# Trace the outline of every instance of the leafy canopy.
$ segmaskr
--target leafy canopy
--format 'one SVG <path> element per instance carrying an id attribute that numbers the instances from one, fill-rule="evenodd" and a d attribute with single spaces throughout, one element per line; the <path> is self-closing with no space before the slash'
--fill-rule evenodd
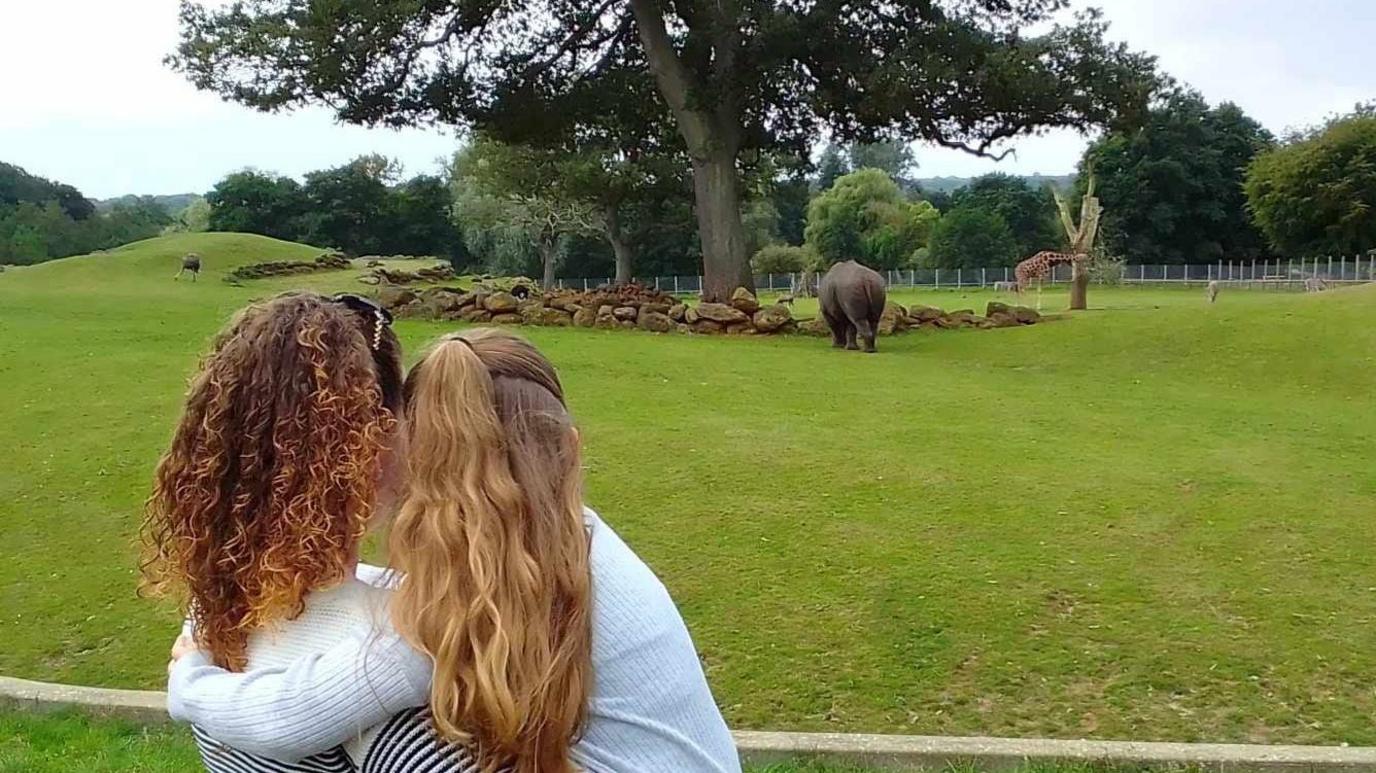
<path id="1" fill-rule="evenodd" d="M 1349 117 L 1332 120 L 1322 129 L 1292 139 L 1284 145 L 1258 155 L 1247 170 L 1245 186 L 1248 205 L 1259 227 L 1278 250 L 1301 256 L 1350 254 L 1376 247 L 1376 117 L 1359 110 Z"/>
<path id="2" fill-rule="evenodd" d="M 876 269 L 891 269 L 911 266 L 917 250 L 926 244 L 933 225 L 941 215 L 928 203 L 908 201 L 893 179 L 879 169 L 862 169 L 839 178 L 833 187 L 815 197 L 809 206 L 805 242 L 829 265 L 851 258 Z"/>
<path id="3" fill-rule="evenodd" d="M 1101 229 L 1109 249 L 1136 263 L 1183 263 L 1261 257 L 1266 243 L 1248 215 L 1242 185 L 1246 168 L 1257 153 L 1271 146 L 1273 138 L 1261 125 L 1228 102 L 1212 108 L 1197 92 L 1181 91 L 1170 94 L 1153 107 L 1144 126 L 1135 132 L 1111 134 L 1090 146 L 1081 163 L 1081 181 L 1076 193 L 1083 193 L 1085 173 L 1092 166 L 1097 182 L 1097 193 L 1105 210 Z"/>

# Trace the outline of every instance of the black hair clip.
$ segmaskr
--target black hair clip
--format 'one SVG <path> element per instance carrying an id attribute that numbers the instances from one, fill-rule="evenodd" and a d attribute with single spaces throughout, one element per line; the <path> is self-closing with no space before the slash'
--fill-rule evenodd
<path id="1" fill-rule="evenodd" d="M 353 311 L 373 316 L 374 322 L 374 327 L 372 343 L 372 349 L 376 351 L 380 348 L 383 325 L 390 326 L 394 320 L 391 313 L 375 300 L 362 296 L 350 293 L 340 293 L 329 297 L 330 301 L 341 304 Z"/>

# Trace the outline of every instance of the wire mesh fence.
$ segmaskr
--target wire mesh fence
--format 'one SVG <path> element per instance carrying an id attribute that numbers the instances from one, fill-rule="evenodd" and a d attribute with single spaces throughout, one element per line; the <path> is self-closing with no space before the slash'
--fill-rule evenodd
<path id="1" fill-rule="evenodd" d="M 1168 265 L 1126 265 L 1118 278 L 1097 280 L 1101 283 L 1136 285 L 1206 283 L 1217 280 L 1238 287 L 1265 289 L 1303 289 L 1306 279 L 1318 278 L 1329 284 L 1376 282 L 1376 257 L 1358 256 L 1244 261 L 1220 261 L 1208 264 Z M 1013 266 L 1005 267 L 941 269 L 906 269 L 881 272 L 890 287 L 938 288 L 993 287 L 997 282 L 1015 282 Z M 676 294 L 700 294 L 703 284 L 702 276 L 641 276 L 634 281 Z M 791 292 L 799 286 L 803 275 L 796 273 L 756 274 L 755 283 L 758 292 Z M 556 283 L 560 288 L 588 290 L 611 284 L 610 277 L 560 278 Z M 1065 283 L 1071 280 L 1072 267 L 1068 265 L 1054 266 L 1046 284 Z"/>

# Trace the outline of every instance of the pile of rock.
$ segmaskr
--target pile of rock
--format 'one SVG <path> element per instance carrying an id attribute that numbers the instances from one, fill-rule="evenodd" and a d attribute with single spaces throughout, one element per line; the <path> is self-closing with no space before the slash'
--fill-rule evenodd
<path id="1" fill-rule="evenodd" d="M 739 287 L 728 303 L 700 303 L 691 307 L 668 293 L 637 285 L 626 285 L 586 291 L 551 290 L 522 299 L 507 291 L 488 292 L 482 286 L 469 291 L 451 287 L 430 288 L 417 292 L 405 287 L 382 287 L 378 294 L 379 302 L 398 316 L 429 319 L 457 320 L 475 323 L 521 324 L 602 328 L 637 328 L 654 332 L 757 335 L 792 332 L 796 324 L 787 305 L 762 306 L 751 292 Z"/>
<path id="2" fill-rule="evenodd" d="M 249 279 L 255 279 L 276 276 L 304 274 L 325 271 L 346 269 L 352 267 L 349 259 L 341 253 L 331 252 L 322 254 L 312 261 L 272 261 L 241 266 L 228 273 L 224 278 L 226 282 L 235 283 Z"/>
<path id="3" fill-rule="evenodd" d="M 413 272 L 397 269 L 388 269 L 373 261 L 367 265 L 374 266 L 370 272 L 359 277 L 359 281 L 366 284 L 379 285 L 404 285 L 420 282 L 442 282 L 456 279 L 456 274 L 451 265 L 447 263 L 443 263 L 417 270 Z"/>
<path id="4" fill-rule="evenodd" d="M 971 308 L 947 312 L 937 307 L 923 306 L 906 307 L 891 301 L 885 307 L 878 329 L 879 335 L 889 335 L 916 328 L 945 329 L 976 328 L 982 329 L 1012 327 L 1035 324 L 1045 320 L 1043 316 L 1033 309 L 1021 306 L 1014 306 L 994 301 L 989 302 L 985 316 L 979 316 Z M 830 336 L 830 330 L 822 318 L 800 322 L 799 331 L 812 335 Z"/>
<path id="5" fill-rule="evenodd" d="M 586 291 L 558 290 L 531 292 L 525 299 L 508 290 L 495 290 L 485 282 L 468 291 L 457 287 L 433 287 L 420 290 L 390 285 L 380 287 L 377 296 L 381 304 L 399 317 L 484 323 L 583 327 L 608 329 L 635 328 L 656 332 L 745 335 L 780 334 L 795 332 L 828 337 L 831 333 L 821 318 L 800 322 L 794 319 L 788 306 L 781 304 L 762 306 L 752 293 L 739 287 L 727 303 L 702 302 L 691 306 L 667 293 L 634 284 Z M 885 308 L 878 330 L 882 336 L 917 328 L 953 329 L 964 328 L 1000 328 L 1034 324 L 1046 319 L 1033 309 L 990 301 L 983 317 L 968 308 L 949 312 L 930 306 L 905 307 L 891 301 Z"/>

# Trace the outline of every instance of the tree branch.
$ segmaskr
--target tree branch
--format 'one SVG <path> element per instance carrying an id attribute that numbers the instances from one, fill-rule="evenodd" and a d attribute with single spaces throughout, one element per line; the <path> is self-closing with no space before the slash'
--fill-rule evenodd
<path id="1" fill-rule="evenodd" d="M 630 0 L 640 39 L 650 68 L 668 105 L 678 119 L 681 132 L 691 152 L 704 153 L 711 138 L 710 128 L 702 115 L 690 108 L 688 102 L 692 84 L 691 78 L 675 50 L 664 23 L 663 15 L 653 0 Z"/>

